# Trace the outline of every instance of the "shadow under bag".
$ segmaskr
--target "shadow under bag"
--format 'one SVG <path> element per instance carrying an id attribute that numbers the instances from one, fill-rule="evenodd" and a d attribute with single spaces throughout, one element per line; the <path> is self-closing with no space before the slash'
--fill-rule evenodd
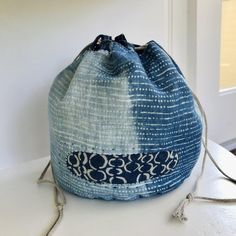
<path id="1" fill-rule="evenodd" d="M 205 114 L 199 102 L 188 86 L 179 68 L 173 60 L 160 45 L 153 40 L 142 46 L 129 43 L 122 34 L 113 39 L 109 36 L 99 35 L 92 43 L 85 47 L 76 59 L 56 77 L 50 90 L 49 97 L 49 117 L 51 160 L 38 182 L 46 182 L 52 184 L 55 190 L 58 215 L 49 231 L 53 228 L 61 216 L 65 199 L 61 189 L 86 198 L 95 198 L 107 200 L 134 200 L 138 198 L 164 194 L 178 187 L 190 174 L 199 157 L 203 130 L 202 120 L 197 111 L 196 104 L 200 105 L 199 109 L 205 119 Z M 187 196 L 173 215 L 184 221 L 184 205 L 194 199 L 194 194 Z M 43 177 L 51 162 L 54 181 L 44 180 Z"/>

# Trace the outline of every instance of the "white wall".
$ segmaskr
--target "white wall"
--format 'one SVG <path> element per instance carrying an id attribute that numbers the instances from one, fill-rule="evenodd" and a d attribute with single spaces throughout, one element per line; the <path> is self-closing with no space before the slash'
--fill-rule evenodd
<path id="1" fill-rule="evenodd" d="M 205 109 L 208 119 L 209 133 L 209 137 L 213 140 L 219 143 L 225 143 L 226 145 L 236 138 L 236 111 L 235 107 L 236 103 L 236 89 L 228 92 L 220 92 L 220 60 L 221 38 L 221 0 L 195 0 L 196 4 L 196 78 L 196 90 Z M 235 140 L 233 145 L 236 146 Z"/>
<path id="2" fill-rule="evenodd" d="M 156 40 L 168 49 L 170 19 L 168 15 L 170 9 L 167 0 L 128 1 L 122 0 L 116 1 L 102 0 L 97 1 L 87 0 L 42 0 L 38 1 L 34 0 L 0 0 L 0 72 L 1 76 L 0 99 L 1 116 L 0 121 L 0 168 L 48 155 L 49 151 L 49 146 L 47 116 L 47 98 L 50 85 L 56 74 L 72 61 L 82 48 L 100 33 L 109 34 L 114 36 L 123 33 L 127 36 L 127 39 L 135 43 L 144 43 L 152 39 Z M 180 52 L 173 51 L 181 65 L 185 64 Z"/>

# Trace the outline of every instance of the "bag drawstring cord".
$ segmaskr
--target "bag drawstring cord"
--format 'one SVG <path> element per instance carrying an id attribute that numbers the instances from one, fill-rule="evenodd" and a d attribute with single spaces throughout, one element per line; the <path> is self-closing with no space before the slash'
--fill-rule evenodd
<path id="1" fill-rule="evenodd" d="M 48 229 L 45 235 L 45 236 L 49 236 L 54 227 L 58 224 L 61 219 L 63 215 L 63 209 L 66 202 L 65 196 L 63 192 L 58 186 L 55 182 L 50 180 L 44 179 L 44 177 L 50 165 L 50 160 L 40 176 L 37 182 L 38 184 L 43 183 L 49 184 L 54 187 L 54 201 L 57 212 L 57 214 L 55 218 Z"/>
<path id="2" fill-rule="evenodd" d="M 236 179 L 233 178 L 228 175 L 222 170 L 214 159 L 209 150 L 207 146 L 208 128 L 206 115 L 204 110 L 199 100 L 196 95 L 192 92 L 194 99 L 196 102 L 200 111 L 201 115 L 203 118 L 205 126 L 205 138 L 202 142 L 204 149 L 204 153 L 202 166 L 200 174 L 198 178 L 197 179 L 193 192 L 188 194 L 187 195 L 180 203 L 179 205 L 172 214 L 173 217 L 177 219 L 181 222 L 187 221 L 188 219 L 185 214 L 185 207 L 191 203 L 192 201 L 197 200 L 209 201 L 223 203 L 236 203 L 236 198 L 217 198 L 200 196 L 196 195 L 200 181 L 203 175 L 205 167 L 206 159 L 207 155 L 218 170 L 220 172 L 229 180 L 234 183 L 236 183 Z"/>

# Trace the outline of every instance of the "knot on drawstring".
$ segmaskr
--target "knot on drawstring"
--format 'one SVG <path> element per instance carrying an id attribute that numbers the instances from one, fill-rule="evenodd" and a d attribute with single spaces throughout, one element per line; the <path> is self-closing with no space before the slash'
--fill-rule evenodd
<path id="1" fill-rule="evenodd" d="M 192 193 L 189 193 L 186 197 L 187 200 L 188 198 L 189 203 L 193 201 L 194 197 Z"/>
<path id="2" fill-rule="evenodd" d="M 185 199 L 181 201 L 179 205 L 175 210 L 172 215 L 173 217 L 177 219 L 181 222 L 187 221 L 188 220 L 184 213 L 185 206 L 190 203 L 194 200 L 194 197 L 192 193 L 189 193 L 185 198 Z"/>
<path id="3" fill-rule="evenodd" d="M 60 204 L 59 204 L 57 205 L 56 206 L 57 210 L 61 212 L 62 210 L 63 212 L 63 209 L 64 205 Z"/>

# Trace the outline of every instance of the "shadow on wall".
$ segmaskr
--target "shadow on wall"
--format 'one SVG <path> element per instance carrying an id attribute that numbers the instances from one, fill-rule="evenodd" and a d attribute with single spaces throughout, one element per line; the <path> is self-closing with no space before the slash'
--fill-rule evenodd
<path id="1" fill-rule="evenodd" d="M 16 114 L 17 119 L 16 119 L 13 127 L 14 131 L 13 139 L 10 141 L 12 145 L 15 144 L 14 148 L 12 149 L 12 153 L 14 157 L 24 157 L 25 161 L 31 160 L 36 158 L 45 156 L 49 155 L 49 139 L 48 130 L 47 107 L 47 99 L 48 93 L 47 95 L 48 87 L 43 91 L 37 92 L 32 96 L 22 105 L 22 109 L 18 110 L 18 114 Z"/>

